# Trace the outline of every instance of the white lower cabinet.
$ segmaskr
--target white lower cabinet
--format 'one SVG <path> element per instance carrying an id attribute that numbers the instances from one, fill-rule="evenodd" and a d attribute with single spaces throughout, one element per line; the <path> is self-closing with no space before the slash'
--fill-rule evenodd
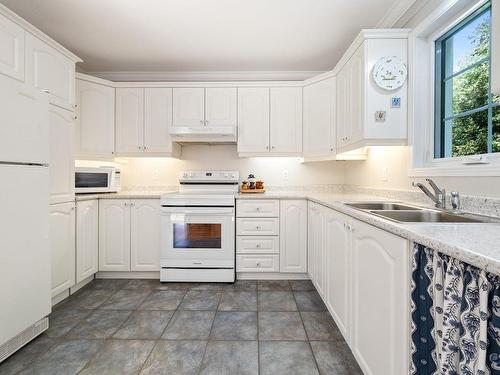
<path id="1" fill-rule="evenodd" d="M 304 200 L 282 200 L 280 203 L 280 272 L 292 272 L 303 273 L 307 272 L 307 202 Z"/>
<path id="2" fill-rule="evenodd" d="M 76 283 L 79 283 L 85 279 L 95 274 L 98 270 L 98 248 L 99 242 L 98 233 L 99 229 L 98 220 L 98 200 L 90 200 L 86 201 L 77 202 L 76 209 Z"/>
<path id="3" fill-rule="evenodd" d="M 57 295 L 75 285 L 75 205 L 73 201 L 68 203 L 54 204 L 50 206 L 49 222 L 50 228 L 51 270 L 51 275 L 52 297 Z"/>
<path id="4" fill-rule="evenodd" d="M 143 199 L 131 201 L 130 206 L 131 210 L 130 221 L 130 231 L 131 245 L 130 249 L 131 271 L 158 271 L 160 267 L 160 205 L 158 199 Z"/>
<path id="5" fill-rule="evenodd" d="M 160 205 L 158 199 L 140 199 L 136 200 L 116 199 L 101 199 L 99 205 L 99 271 L 159 271 L 160 226 Z"/>
<path id="6" fill-rule="evenodd" d="M 408 366 L 409 314 L 408 309 L 409 291 L 409 254 L 408 241 L 399 237 L 313 202 L 309 202 L 308 263 L 308 272 L 313 282 L 344 336 L 364 373 L 372 375 L 397 375 L 407 373 Z"/>

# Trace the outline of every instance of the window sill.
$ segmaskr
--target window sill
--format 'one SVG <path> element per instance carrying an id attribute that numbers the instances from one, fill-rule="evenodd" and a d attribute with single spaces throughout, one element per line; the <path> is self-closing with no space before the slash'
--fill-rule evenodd
<path id="1" fill-rule="evenodd" d="M 425 177 L 429 176 L 458 177 L 496 177 L 500 176 L 500 165 L 498 164 L 488 165 L 469 165 L 433 167 L 413 168 L 408 170 L 408 177 Z"/>

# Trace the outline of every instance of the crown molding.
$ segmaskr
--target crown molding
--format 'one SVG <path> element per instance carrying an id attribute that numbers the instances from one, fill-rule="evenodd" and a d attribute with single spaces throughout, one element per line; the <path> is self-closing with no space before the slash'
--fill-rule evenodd
<path id="1" fill-rule="evenodd" d="M 394 27 L 399 20 L 403 17 L 407 17 L 406 13 L 411 10 L 412 6 L 417 2 L 421 2 L 424 0 L 396 0 L 377 24 L 376 27 L 379 28 L 390 28 Z"/>
<path id="2" fill-rule="evenodd" d="M 85 73 L 96 77 L 115 82 L 226 82 L 224 81 L 232 82 L 237 81 L 241 82 L 266 81 L 302 81 L 320 74 L 324 73 L 324 71 L 198 71 L 176 72 L 140 72 L 142 71 L 132 72 L 113 71 L 105 72 L 96 72 L 86 71 Z"/>
<path id="3" fill-rule="evenodd" d="M 75 63 L 84 61 L 83 60 L 70 51 L 50 37 L 34 26 L 2 4 L 0 4 L 0 14 L 3 15 L 23 28 L 25 31 L 30 33 L 67 57 Z"/>

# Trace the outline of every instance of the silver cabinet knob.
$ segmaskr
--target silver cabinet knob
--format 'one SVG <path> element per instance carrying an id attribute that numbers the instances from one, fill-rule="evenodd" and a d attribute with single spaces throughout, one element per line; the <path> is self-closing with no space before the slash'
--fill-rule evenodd
<path id="1" fill-rule="evenodd" d="M 260 230 L 260 226 L 256 226 L 256 230 Z"/>
<path id="2" fill-rule="evenodd" d="M 256 211 L 260 211 L 260 207 L 256 207 Z"/>
<path id="3" fill-rule="evenodd" d="M 262 245 L 258 244 L 257 243 L 256 248 L 260 248 L 261 246 Z"/>
<path id="4" fill-rule="evenodd" d="M 266 146 L 266 150 L 269 150 L 269 146 Z"/>
<path id="5" fill-rule="evenodd" d="M 260 267 L 261 265 L 260 261 L 259 263 L 258 261 L 256 264 L 257 267 Z"/>
<path id="6" fill-rule="evenodd" d="M 203 125 L 204 123 L 204 121 L 202 120 L 200 120 L 200 125 Z"/>
<path id="7" fill-rule="evenodd" d="M 124 205 L 126 208 L 128 206 L 128 202 L 125 202 Z"/>

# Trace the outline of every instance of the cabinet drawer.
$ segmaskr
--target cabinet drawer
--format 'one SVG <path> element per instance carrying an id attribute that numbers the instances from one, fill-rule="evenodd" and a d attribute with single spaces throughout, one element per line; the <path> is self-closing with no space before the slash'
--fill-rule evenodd
<path id="1" fill-rule="evenodd" d="M 236 266 L 238 272 L 279 272 L 279 255 L 237 255 Z"/>
<path id="2" fill-rule="evenodd" d="M 243 200 L 239 199 L 241 200 L 237 200 L 237 217 L 279 217 L 279 200 L 259 200 L 253 199 Z"/>
<path id="3" fill-rule="evenodd" d="M 236 247 L 237 253 L 243 254 L 246 253 L 257 253 L 261 254 L 266 253 L 270 254 L 274 253 L 279 254 L 279 236 L 237 236 Z"/>
<path id="4" fill-rule="evenodd" d="M 279 218 L 238 218 L 236 227 L 237 229 L 237 235 L 262 235 L 273 236 L 279 234 Z"/>

